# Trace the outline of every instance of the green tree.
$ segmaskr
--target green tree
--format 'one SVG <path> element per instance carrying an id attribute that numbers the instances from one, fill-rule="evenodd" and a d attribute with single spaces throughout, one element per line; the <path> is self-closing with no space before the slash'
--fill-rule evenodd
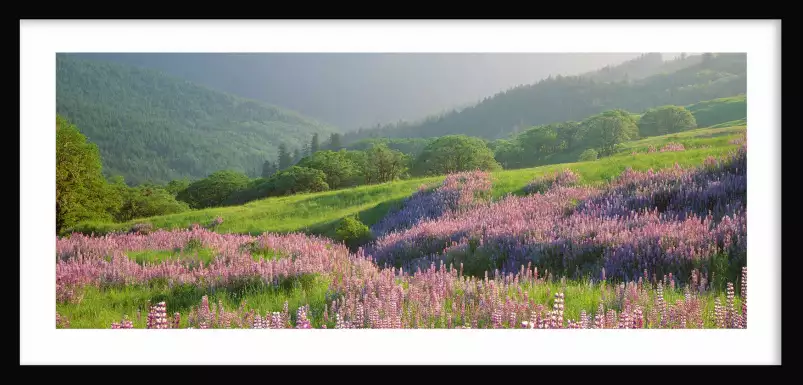
<path id="1" fill-rule="evenodd" d="M 181 201 L 186 202 L 191 208 L 196 209 L 218 206 L 233 192 L 247 188 L 250 182 L 250 178 L 246 175 L 239 172 L 227 170 L 223 170 L 214 173 L 203 179 L 193 182 L 184 190 L 179 193 L 176 198 Z"/>
<path id="2" fill-rule="evenodd" d="M 494 158 L 493 154 L 484 141 L 478 138 L 461 135 L 450 135 L 436 139 L 426 147 L 416 160 L 415 165 L 415 172 L 420 175 L 440 175 L 471 170 L 494 170 L 502 168 Z"/>
<path id="3" fill-rule="evenodd" d="M 268 178 L 274 174 L 277 170 L 275 165 L 267 159 L 263 164 L 263 166 L 261 176 L 263 178 Z"/>
<path id="4" fill-rule="evenodd" d="M 564 149 L 564 143 L 560 140 L 558 132 L 558 125 L 544 125 L 531 128 L 523 132 L 516 137 L 523 151 L 523 162 L 528 166 L 537 164 L 547 156 L 558 152 Z"/>
<path id="5" fill-rule="evenodd" d="M 664 106 L 648 110 L 640 119 L 638 123 L 640 136 L 656 136 L 679 132 L 696 128 L 697 124 L 695 118 L 690 111 L 681 106 Z"/>
<path id="6" fill-rule="evenodd" d="M 187 203 L 176 200 L 175 196 L 167 190 L 158 186 L 150 185 L 142 185 L 132 188 L 128 188 L 123 195 L 123 202 L 115 218 L 118 221 L 123 222 L 138 218 L 179 213 L 190 209 Z"/>
<path id="7" fill-rule="evenodd" d="M 494 159 L 506 169 L 510 169 L 522 167 L 524 155 L 524 152 L 519 142 L 515 140 L 500 139 L 491 143 L 489 147 L 494 153 Z"/>
<path id="8" fill-rule="evenodd" d="M 99 151 L 96 145 L 87 141 L 86 137 L 73 125 L 61 116 L 57 115 L 56 124 L 56 233 L 61 234 L 63 230 L 85 220 L 111 220 L 113 213 L 117 211 L 121 203 L 121 198 L 102 175 L 102 164 Z"/>
<path id="9" fill-rule="evenodd" d="M 191 183 L 188 178 L 184 178 L 180 179 L 169 181 L 164 188 L 174 196 L 176 196 L 180 192 L 188 187 Z"/>
<path id="10" fill-rule="evenodd" d="M 251 201 L 266 198 L 271 196 L 271 191 L 270 178 L 257 178 L 250 181 L 247 187 L 233 192 L 222 202 L 222 206 L 242 205 Z"/>
<path id="11" fill-rule="evenodd" d="M 590 148 L 595 148 L 600 156 L 606 156 L 610 155 L 614 152 L 617 145 L 623 142 L 638 138 L 638 128 L 634 118 L 627 111 L 621 110 L 610 110 L 588 118 L 583 124 L 588 127 L 587 139 L 591 144 Z"/>
<path id="12" fill-rule="evenodd" d="M 261 187 L 266 191 L 269 196 L 280 196 L 293 194 L 326 191 L 329 187 L 325 180 L 326 176 L 323 171 L 304 167 L 294 166 L 277 173 L 267 181 L 267 185 Z"/>
<path id="13" fill-rule="evenodd" d="M 324 172 L 326 177 L 326 181 L 330 189 L 335 189 L 356 184 L 361 170 L 359 168 L 353 157 L 349 156 L 349 152 L 345 150 L 335 151 L 326 150 L 315 152 L 310 156 L 303 159 L 296 166 L 319 170 Z"/>
<path id="14" fill-rule="evenodd" d="M 341 135 L 338 133 L 332 133 L 330 135 L 327 147 L 330 150 L 334 151 L 338 151 L 343 147 L 342 144 Z"/>
<path id="15" fill-rule="evenodd" d="M 314 154 L 316 152 L 320 150 L 320 146 L 319 137 L 318 133 L 314 133 L 312 137 L 312 138 L 310 146 L 310 154 Z"/>
<path id="16" fill-rule="evenodd" d="M 366 183 L 382 183 L 391 181 L 401 177 L 407 171 L 409 162 L 409 158 L 401 152 L 389 148 L 384 144 L 376 144 L 365 152 L 363 164 L 363 173 Z"/>
<path id="17" fill-rule="evenodd" d="M 582 152 L 579 157 L 578 161 L 583 162 L 588 161 L 592 161 L 597 160 L 598 156 L 597 151 L 593 149 L 587 149 Z"/>
<path id="18" fill-rule="evenodd" d="M 289 167 L 293 164 L 293 160 L 288 150 L 286 145 L 283 143 L 279 145 L 278 150 L 279 154 L 278 155 L 278 168 L 281 170 L 285 169 Z"/>
<path id="19" fill-rule="evenodd" d="M 566 151 L 571 151 L 575 149 L 578 143 L 582 141 L 582 137 L 581 122 L 569 121 L 567 122 L 559 123 L 556 127 L 558 138 L 564 145 Z"/>

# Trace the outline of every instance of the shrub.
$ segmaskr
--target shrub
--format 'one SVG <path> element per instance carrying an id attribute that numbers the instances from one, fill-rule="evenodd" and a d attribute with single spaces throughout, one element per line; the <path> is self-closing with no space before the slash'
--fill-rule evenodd
<path id="1" fill-rule="evenodd" d="M 134 219 L 184 212 L 190 209 L 189 205 L 184 202 L 176 200 L 173 194 L 167 190 L 156 186 L 146 185 L 130 188 L 118 185 L 119 190 L 122 197 L 122 205 L 115 215 L 115 219 L 120 222 L 125 222 Z"/>
<path id="2" fill-rule="evenodd" d="M 344 150 L 336 152 L 334 151 L 319 151 L 303 159 L 297 164 L 298 166 L 322 171 L 325 175 L 325 180 L 331 189 L 335 189 L 343 187 L 355 185 L 359 181 L 358 177 L 360 172 L 353 158 L 355 156 Z"/>
<path id="3" fill-rule="evenodd" d="M 697 122 L 691 112 L 680 106 L 664 106 L 648 110 L 641 118 L 638 123 L 639 131 L 642 136 L 654 136 L 670 134 L 696 128 Z"/>
<path id="4" fill-rule="evenodd" d="M 196 209 L 219 206 L 234 192 L 240 190 L 244 189 L 249 185 L 250 181 L 248 176 L 240 172 L 223 170 L 216 172 L 205 178 L 192 183 L 188 187 L 177 194 L 176 199 L 188 203 L 191 208 Z"/>
<path id="5" fill-rule="evenodd" d="M 371 232 L 368 226 L 363 223 L 356 217 L 345 217 L 340 222 L 336 230 L 338 240 L 342 241 L 350 248 L 355 248 L 371 240 L 372 236 Z"/>
<path id="6" fill-rule="evenodd" d="M 225 199 L 222 204 L 223 206 L 242 205 L 252 201 L 266 198 L 270 196 L 271 186 L 269 179 L 262 178 L 258 178 L 251 181 L 246 188 L 234 192 Z"/>
<path id="7" fill-rule="evenodd" d="M 325 191 L 329 190 L 329 186 L 326 182 L 326 174 L 320 170 L 303 167 L 293 166 L 276 174 L 268 180 L 267 185 L 259 186 L 270 196 L 276 196 Z"/>
<path id="8" fill-rule="evenodd" d="M 596 150 L 592 149 L 587 149 L 581 153 L 578 160 L 582 162 L 585 161 L 593 161 L 598 159 L 598 154 Z"/>

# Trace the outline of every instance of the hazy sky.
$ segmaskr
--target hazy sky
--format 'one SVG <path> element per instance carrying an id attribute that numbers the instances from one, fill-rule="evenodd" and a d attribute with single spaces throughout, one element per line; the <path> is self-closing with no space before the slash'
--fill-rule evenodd
<path id="1" fill-rule="evenodd" d="M 331 53 L 309 53 L 175 54 L 167 53 L 141 54 L 102 53 L 81 55 L 90 58 L 114 61 L 157 69 L 210 87 L 289 108 L 348 130 L 403 120 L 416 120 L 431 114 L 474 102 L 516 85 L 533 83 L 550 75 L 574 75 L 638 57 L 641 53 L 579 53 L 491 54 Z"/>

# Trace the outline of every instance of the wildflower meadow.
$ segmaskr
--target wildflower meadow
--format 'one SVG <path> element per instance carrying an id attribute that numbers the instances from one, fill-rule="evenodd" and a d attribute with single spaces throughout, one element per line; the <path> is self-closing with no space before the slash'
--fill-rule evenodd
<path id="1" fill-rule="evenodd" d="M 582 175 L 568 169 L 533 179 L 520 194 L 491 199 L 492 175 L 482 171 L 451 174 L 439 186 L 424 186 L 370 228 L 374 239 L 354 250 L 330 238 L 300 233 L 255 235 L 214 232 L 225 219 L 217 216 L 209 225 L 169 230 L 141 226 L 128 231 L 96 236 L 76 233 L 57 239 L 56 264 L 57 328 L 171 329 L 180 328 L 524 328 L 528 329 L 747 328 L 746 182 L 746 144 L 738 140 L 739 149 L 721 158 L 710 157 L 700 166 L 640 171 L 627 170 L 605 184 L 584 185 Z M 683 145 L 670 144 L 658 151 L 683 151 Z"/>

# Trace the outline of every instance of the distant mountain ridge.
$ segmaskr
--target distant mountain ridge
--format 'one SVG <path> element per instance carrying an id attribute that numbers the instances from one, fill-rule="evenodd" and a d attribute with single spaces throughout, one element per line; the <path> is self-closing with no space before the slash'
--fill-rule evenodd
<path id="1" fill-rule="evenodd" d="M 648 53 L 638 57 L 613 66 L 606 66 L 600 69 L 579 75 L 581 76 L 603 82 L 630 80 L 637 80 L 662 73 L 671 73 L 690 66 L 698 64 L 702 61 L 703 55 L 688 55 L 682 54 L 678 57 L 670 60 L 664 60 L 662 53 Z"/>
<path id="2" fill-rule="evenodd" d="M 657 62 L 655 54 L 648 54 L 617 66 L 578 76 L 562 76 L 550 77 L 537 83 L 513 88 L 493 95 L 470 107 L 431 117 L 418 122 L 402 122 L 377 128 L 363 129 L 345 134 L 344 143 L 351 143 L 368 138 L 426 138 L 454 134 L 462 134 L 490 139 L 505 138 L 522 130 L 536 125 L 575 120 L 579 120 L 606 110 L 620 108 L 635 113 L 640 113 L 649 108 L 670 104 L 683 105 L 746 93 L 746 55 L 728 53 L 719 55 L 708 54 L 691 56 L 668 61 Z"/>
<path id="3" fill-rule="evenodd" d="M 295 112 L 259 101 L 247 99 L 215 90 L 153 70 L 113 63 L 81 59 L 69 54 L 58 54 L 57 59 L 57 112 L 76 125 L 89 140 L 98 145 L 107 175 L 122 175 L 131 185 L 149 181 L 160 183 L 179 178 L 202 178 L 222 168 L 258 174 L 265 159 L 275 160 L 278 154 L 278 145 L 285 144 L 290 150 L 303 148 L 315 132 L 324 137 L 340 129 Z"/>

